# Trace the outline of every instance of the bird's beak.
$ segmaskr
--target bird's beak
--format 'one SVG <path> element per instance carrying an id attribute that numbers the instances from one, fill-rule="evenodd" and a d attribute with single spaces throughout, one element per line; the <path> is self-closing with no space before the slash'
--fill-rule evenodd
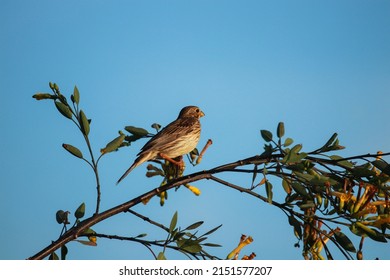
<path id="1" fill-rule="evenodd" d="M 204 111 L 200 111 L 199 113 L 199 117 L 202 117 L 206 115 L 202 112 Z"/>

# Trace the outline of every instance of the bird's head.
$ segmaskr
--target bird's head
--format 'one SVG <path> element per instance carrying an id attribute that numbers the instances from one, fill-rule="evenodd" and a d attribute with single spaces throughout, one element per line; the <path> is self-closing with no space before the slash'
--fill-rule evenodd
<path id="1" fill-rule="evenodd" d="M 182 109 L 179 114 L 178 118 L 184 118 L 193 117 L 198 119 L 204 116 L 205 114 L 198 108 L 200 107 L 194 106 L 187 106 L 183 108 Z"/>

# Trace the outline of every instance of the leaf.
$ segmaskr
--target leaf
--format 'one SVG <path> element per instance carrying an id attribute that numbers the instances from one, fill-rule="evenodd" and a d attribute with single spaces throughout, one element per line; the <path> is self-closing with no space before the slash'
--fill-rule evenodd
<path id="1" fill-rule="evenodd" d="M 387 243 L 387 241 L 385 237 L 385 235 L 374 229 L 370 228 L 363 224 L 359 222 L 356 222 L 355 224 L 357 228 L 358 228 L 369 237 L 374 240 L 380 242 Z"/>
<path id="2" fill-rule="evenodd" d="M 369 166 L 365 165 L 356 167 L 352 170 L 352 174 L 356 177 L 366 177 L 375 176 L 376 174 L 374 170 L 369 169 L 368 170 Z"/>
<path id="3" fill-rule="evenodd" d="M 309 195 L 306 190 L 304 186 L 297 182 L 293 182 L 291 185 L 291 186 L 294 190 L 297 193 L 304 197 L 309 197 Z"/>
<path id="4" fill-rule="evenodd" d="M 351 252 L 356 253 L 356 250 L 353 244 L 349 238 L 343 233 L 339 231 L 335 231 L 334 234 L 335 237 L 337 242 L 346 250 Z"/>
<path id="5" fill-rule="evenodd" d="M 301 181 L 312 182 L 312 181 L 315 177 L 316 176 L 306 173 L 304 173 L 296 171 L 294 173 Z"/>
<path id="6" fill-rule="evenodd" d="M 64 223 L 68 220 L 67 219 L 68 212 L 66 212 L 62 210 L 58 210 L 56 213 L 56 221 L 60 224 Z"/>
<path id="7" fill-rule="evenodd" d="M 142 238 L 147 236 L 147 234 L 145 233 L 143 233 L 138 235 L 134 238 Z"/>
<path id="8" fill-rule="evenodd" d="M 62 147 L 70 153 L 75 156 L 79 158 L 83 158 L 82 152 L 77 148 L 69 144 L 64 144 L 66 143 L 62 144 Z"/>
<path id="9" fill-rule="evenodd" d="M 85 114 L 81 109 L 80 111 L 79 118 L 81 129 L 84 135 L 88 136 L 90 129 L 89 120 L 87 118 Z"/>
<path id="10" fill-rule="evenodd" d="M 52 252 L 49 257 L 49 260 L 59 260 L 59 259 L 58 255 L 54 252 Z"/>
<path id="11" fill-rule="evenodd" d="M 292 148 L 291 149 L 290 153 L 297 153 L 295 154 L 299 153 L 302 148 L 302 144 L 298 144 L 296 145 Z"/>
<path id="12" fill-rule="evenodd" d="M 202 236 L 210 235 L 211 234 L 217 230 L 221 227 L 222 227 L 222 224 L 218 226 L 203 234 Z"/>
<path id="13" fill-rule="evenodd" d="M 84 245 L 91 246 L 97 246 L 97 243 L 92 241 L 80 240 L 75 240 L 78 242 Z"/>
<path id="14" fill-rule="evenodd" d="M 284 146 L 286 147 L 292 144 L 293 143 L 293 139 L 291 138 L 286 138 L 283 145 Z"/>
<path id="15" fill-rule="evenodd" d="M 194 223 L 183 230 L 192 230 L 197 228 L 203 224 L 204 223 L 203 221 L 199 221 L 199 222 Z"/>
<path id="16" fill-rule="evenodd" d="M 77 103 L 75 104 L 79 104 L 80 97 L 78 88 L 77 87 L 76 85 L 74 88 L 73 95 L 71 96 L 72 102 Z"/>
<path id="17" fill-rule="evenodd" d="M 330 159 L 337 161 L 338 164 L 344 167 L 349 168 L 353 168 L 354 166 L 351 162 L 346 160 L 341 160 L 344 158 L 342 157 L 337 155 L 333 155 L 329 157 L 332 158 Z"/>
<path id="18" fill-rule="evenodd" d="M 161 128 L 161 125 L 157 123 L 154 123 L 150 126 L 153 128 L 158 132 Z"/>
<path id="19" fill-rule="evenodd" d="M 85 213 L 85 203 L 83 202 L 77 209 L 74 214 L 77 219 L 79 219 L 83 217 Z"/>
<path id="20" fill-rule="evenodd" d="M 272 140 L 273 136 L 271 132 L 267 130 L 261 130 L 260 132 L 263 139 L 267 142 L 273 141 Z"/>
<path id="21" fill-rule="evenodd" d="M 176 227 L 178 218 L 178 212 L 176 211 L 173 216 L 170 223 L 169 232 L 172 233 Z"/>
<path id="22" fill-rule="evenodd" d="M 166 260 L 166 258 L 163 252 L 160 252 L 157 257 L 157 260 Z"/>
<path id="23" fill-rule="evenodd" d="M 215 247 L 223 247 L 221 245 L 212 243 L 203 243 L 202 246 Z"/>
<path id="24" fill-rule="evenodd" d="M 338 134 L 336 133 L 334 133 L 325 144 L 324 146 L 319 149 L 319 152 L 324 152 L 328 151 L 333 150 L 335 146 L 338 146 L 338 142 L 337 138 Z"/>
<path id="25" fill-rule="evenodd" d="M 293 226 L 294 230 L 294 234 L 301 240 L 302 238 L 302 230 L 300 222 L 293 216 L 291 215 L 292 216 L 288 216 L 288 220 L 290 225 Z"/>
<path id="26" fill-rule="evenodd" d="M 104 148 L 100 150 L 102 154 L 110 153 L 111 152 L 116 150 L 120 147 L 124 140 L 126 136 L 122 133 L 120 131 L 120 135 L 108 143 L 105 148 Z"/>
<path id="27" fill-rule="evenodd" d="M 387 175 L 390 176 L 390 165 L 385 161 L 381 159 L 377 160 L 370 162 L 377 168 Z"/>
<path id="28" fill-rule="evenodd" d="M 283 122 L 279 122 L 277 129 L 277 134 L 278 138 L 282 138 L 284 136 L 285 132 L 284 124 Z"/>
<path id="29" fill-rule="evenodd" d="M 254 182 L 257 176 L 258 165 L 256 164 L 255 163 L 252 177 L 252 181 L 251 185 L 253 189 L 254 186 Z"/>
<path id="30" fill-rule="evenodd" d="M 67 245 L 63 245 L 61 248 L 61 260 L 65 260 L 66 258 L 67 252 L 68 254 L 68 250 L 66 246 Z"/>
<path id="31" fill-rule="evenodd" d="M 148 131 L 143 128 L 136 127 L 132 126 L 127 126 L 126 125 L 125 130 L 132 134 L 140 137 L 144 137 L 148 135 L 149 133 Z"/>
<path id="32" fill-rule="evenodd" d="M 58 98 L 54 95 L 52 95 L 48 93 L 36 93 L 38 94 L 33 94 L 35 95 L 31 96 L 37 100 L 53 99 L 54 99 Z"/>
<path id="33" fill-rule="evenodd" d="M 199 241 L 187 239 L 182 239 L 177 241 L 177 244 L 179 248 L 191 253 L 197 253 L 201 251 L 202 250 L 202 246 L 197 242 Z"/>
<path id="34" fill-rule="evenodd" d="M 312 201 L 307 201 L 307 203 L 300 204 L 299 207 L 302 210 L 313 208 L 317 205 Z"/>
<path id="35" fill-rule="evenodd" d="M 272 190 L 273 187 L 271 183 L 267 180 L 265 183 L 267 198 L 268 203 L 272 204 L 273 193 Z"/>
<path id="36" fill-rule="evenodd" d="M 285 191 L 287 194 L 291 194 L 292 189 L 291 188 L 290 184 L 287 180 L 283 179 L 282 182 L 282 186 Z"/>
<path id="37" fill-rule="evenodd" d="M 291 149 L 283 159 L 282 162 L 286 164 L 299 162 L 303 160 L 306 156 L 307 158 L 307 153 L 301 152 L 303 153 L 299 153 L 299 152 L 302 148 L 302 146 L 301 144 L 297 144 L 292 148 Z"/>
<path id="38" fill-rule="evenodd" d="M 70 108 L 66 105 L 61 102 L 57 101 L 55 101 L 55 105 L 59 112 L 64 116 L 69 119 L 72 119 L 72 112 Z"/>

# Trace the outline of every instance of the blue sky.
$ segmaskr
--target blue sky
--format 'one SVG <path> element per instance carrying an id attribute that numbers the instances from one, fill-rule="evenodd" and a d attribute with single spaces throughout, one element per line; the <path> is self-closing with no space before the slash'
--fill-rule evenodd
<path id="1" fill-rule="evenodd" d="M 0 161 L 1 172 L 0 218 L 3 229 L 0 233 L 0 259 L 25 259 L 58 237 L 61 228 L 54 219 L 57 209 L 74 211 L 81 202 L 87 203 L 87 215 L 93 214 L 95 199 L 94 177 L 87 165 L 66 153 L 60 144 L 70 143 L 85 151 L 81 137 L 74 126 L 59 114 L 49 102 L 37 102 L 30 97 L 36 92 L 49 92 L 48 81 L 57 82 L 63 93 L 70 94 L 76 84 L 81 92 L 81 107 L 92 121 L 90 138 L 96 155 L 126 124 L 148 128 L 155 122 L 165 125 L 177 117 L 179 110 L 185 105 L 198 105 L 204 112 L 201 146 L 211 137 L 215 143 L 208 151 L 201 165 L 187 168 L 186 173 L 198 171 L 261 153 L 263 145 L 259 129 L 275 130 L 278 121 L 284 121 L 287 135 L 309 150 L 319 147 L 335 132 L 339 132 L 341 144 L 348 148 L 340 155 L 353 155 L 381 150 L 390 152 L 388 114 L 390 99 L 390 1 L 63 1 L 34 1 L 2 0 L 0 4 L 0 72 L 0 82 L 3 104 L 0 117 L 2 155 Z M 161 208 L 155 198 L 147 206 L 139 205 L 133 209 L 166 225 L 175 211 L 179 211 L 179 222 L 183 227 L 200 220 L 205 220 L 204 232 L 222 223 L 223 227 L 209 240 L 226 246 L 210 251 L 224 257 L 237 243 L 241 233 L 252 235 L 255 241 L 245 253 L 256 252 L 259 259 L 301 259 L 301 251 L 292 246 L 296 241 L 284 215 L 266 204 L 211 182 L 197 182 L 203 194 L 197 198 L 185 189 L 170 193 L 168 203 Z M 100 165 L 102 185 L 102 209 L 107 209 L 157 186 L 160 178 L 144 178 L 145 166 L 138 167 L 117 188 L 114 183 L 133 161 L 143 142 L 102 158 Z M 75 243 L 69 244 L 69 259 L 119 259 L 152 258 L 147 250 L 137 245 L 116 241 L 99 240 L 99 246 L 92 248 Z M 96 226 L 94 230 L 112 234 L 137 235 L 146 231 L 150 238 L 164 238 L 165 234 L 129 215 L 122 215 Z M 390 258 L 390 246 L 366 241 L 365 258 Z M 249 185 L 251 178 L 226 176 L 240 185 Z M 182 257 L 170 252 L 166 256 L 172 259 Z"/>

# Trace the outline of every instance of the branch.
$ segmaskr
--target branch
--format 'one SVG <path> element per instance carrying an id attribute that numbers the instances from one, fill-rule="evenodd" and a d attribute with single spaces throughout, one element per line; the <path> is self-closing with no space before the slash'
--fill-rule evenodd
<path id="1" fill-rule="evenodd" d="M 256 163 L 258 164 L 267 162 L 271 160 L 276 160 L 279 155 L 275 155 L 271 157 L 256 156 L 230 163 L 205 171 L 203 171 L 180 177 L 171 181 L 165 185 L 145 193 L 131 200 L 100 213 L 96 214 L 89 218 L 82 221 L 74 227 L 65 232 L 61 237 L 34 255 L 28 258 L 31 260 L 42 259 L 46 257 L 56 250 L 60 248 L 67 243 L 78 238 L 85 230 L 106 219 L 113 216 L 126 211 L 136 205 L 155 196 L 160 193 L 179 186 L 196 181 L 210 178 L 211 174 L 220 173 L 235 167 L 245 165 Z"/>
<path id="2" fill-rule="evenodd" d="M 143 201 L 147 200 L 160 193 L 192 182 L 207 179 L 211 179 L 227 186 L 254 196 L 264 201 L 269 202 L 266 198 L 248 189 L 243 188 L 222 180 L 212 175 L 214 174 L 233 171 L 236 167 L 254 164 L 256 165 L 279 161 L 285 155 L 281 154 L 275 154 L 273 155 L 258 155 L 219 166 L 209 170 L 202 171 L 177 178 L 168 182 L 166 185 L 156 188 L 141 195 L 122 204 L 116 206 L 103 212 L 96 214 L 89 218 L 80 222 L 74 227 L 65 232 L 59 239 L 53 242 L 41 251 L 30 257 L 27 259 L 43 259 L 70 241 L 74 240 L 83 234 L 87 229 L 104 220 L 120 213 L 128 211 L 132 213 L 134 212 L 128 210 Z M 299 217 L 304 219 L 304 215 L 296 212 L 282 204 L 272 201 L 272 204 Z M 337 160 L 333 160 L 316 158 L 317 161 L 323 161 L 329 164 L 338 165 Z M 367 155 L 355 156 L 348 159 L 363 159 L 367 157 L 374 157 L 378 155 L 365 154 Z M 390 155 L 390 153 L 383 153 L 381 156 Z M 252 172 L 256 172 L 256 170 L 252 170 Z"/>

